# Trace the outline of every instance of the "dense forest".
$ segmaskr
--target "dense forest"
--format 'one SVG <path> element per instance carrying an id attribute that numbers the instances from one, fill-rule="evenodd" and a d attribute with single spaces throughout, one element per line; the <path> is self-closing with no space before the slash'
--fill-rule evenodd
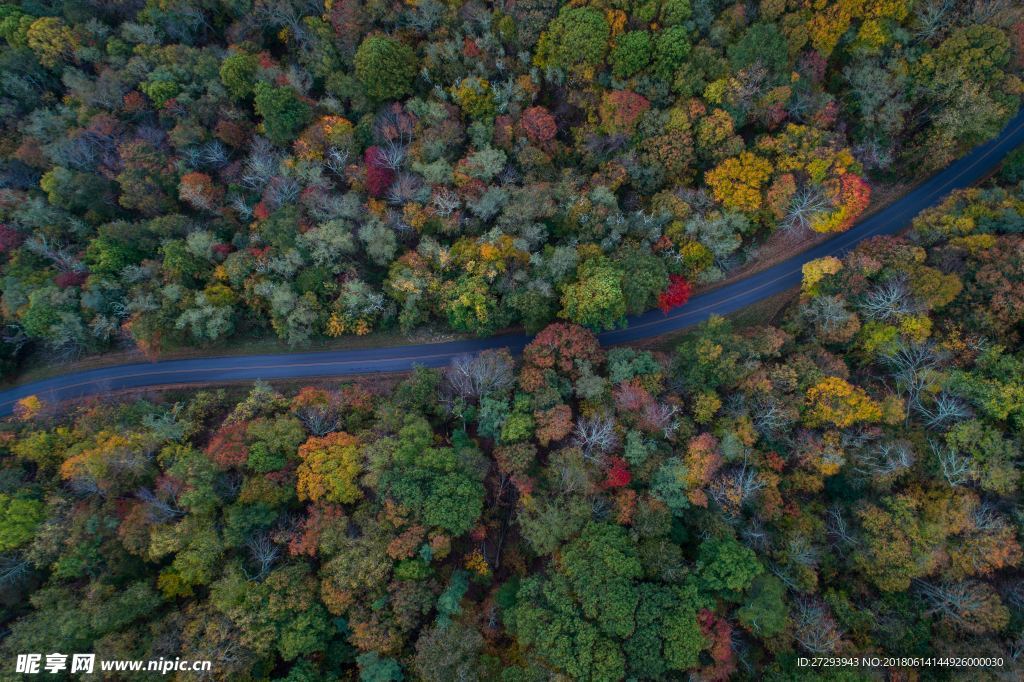
<path id="1" fill-rule="evenodd" d="M 690 291 L 751 260 L 767 239 L 843 231 L 870 205 L 871 188 L 920 177 L 994 134 L 1017 109 L 1024 86 L 1024 10 L 1013 0 L 769 0 L 736 4 L 717 0 L 520 0 L 498 3 L 427 0 L 29 0 L 0 6 L 0 353 L 9 371 L 30 351 L 60 361 L 118 346 L 153 352 L 272 336 L 291 344 L 387 329 L 487 334 L 515 324 L 534 332 L 559 319 L 597 330 L 616 326 L 628 314 L 685 302 Z"/>
<path id="2" fill-rule="evenodd" d="M 64 413 L 38 399 L 25 399 L 0 436 L 0 579 L 1 661 L 27 651 L 95 651 L 101 658 L 210 658 L 216 679 L 300 681 L 726 679 L 879 679 L 866 669 L 815 673 L 795 667 L 798 655 L 995 656 L 1003 667 L 970 671 L 970 679 L 1019 680 L 1024 674 L 1021 472 L 1024 410 L 1024 158 L 1019 154 L 998 184 L 962 191 L 917 218 L 908 236 L 869 239 L 843 259 L 825 258 L 807 264 L 799 296 L 770 325 L 739 326 L 717 317 L 682 339 L 671 352 L 600 347 L 592 330 L 560 321 L 542 329 L 518 360 L 499 350 L 460 359 L 444 370 L 421 369 L 389 383 L 325 383 L 284 390 L 267 385 L 87 402 Z M 968 672 L 925 667 L 919 679 L 953 679 Z"/>

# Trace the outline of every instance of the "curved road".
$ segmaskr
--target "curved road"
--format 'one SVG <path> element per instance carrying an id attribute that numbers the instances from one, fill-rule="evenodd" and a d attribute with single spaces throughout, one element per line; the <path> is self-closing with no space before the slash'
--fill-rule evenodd
<path id="1" fill-rule="evenodd" d="M 456 355 L 503 347 L 518 354 L 530 339 L 524 334 L 510 334 L 486 338 L 369 349 L 201 358 L 130 364 L 77 372 L 22 385 L 0 392 L 0 416 L 10 415 L 16 400 L 35 394 L 45 401 L 56 402 L 120 390 L 165 385 L 340 376 L 406 370 L 417 364 L 434 367 L 447 365 Z M 972 185 L 993 170 L 1006 155 L 1024 141 L 1024 109 L 1011 120 L 997 138 L 977 148 L 878 213 L 873 214 L 844 233 L 772 267 L 735 282 L 693 297 L 686 305 L 666 315 L 657 310 L 629 318 L 627 327 L 599 335 L 603 345 L 638 341 L 694 325 L 714 314 L 725 315 L 800 284 L 802 267 L 807 261 L 829 255 L 842 255 L 866 238 L 901 231 L 919 211 L 936 204 L 950 191 Z"/>

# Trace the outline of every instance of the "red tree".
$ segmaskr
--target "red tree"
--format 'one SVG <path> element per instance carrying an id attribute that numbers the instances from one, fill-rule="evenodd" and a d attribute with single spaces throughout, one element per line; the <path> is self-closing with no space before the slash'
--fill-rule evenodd
<path id="1" fill-rule="evenodd" d="M 666 314 L 672 309 L 684 305 L 689 299 L 692 292 L 692 288 L 689 282 L 681 275 L 670 275 L 670 285 L 658 296 L 658 306 Z"/>
<path id="2" fill-rule="evenodd" d="M 575 365 L 575 360 L 587 361 L 593 365 L 600 365 L 604 360 L 604 353 L 593 332 L 577 325 L 571 325 L 567 323 L 555 323 L 544 328 L 522 351 L 523 365 L 522 374 L 526 375 L 550 369 L 575 379 L 579 373 Z M 520 383 L 525 378 L 521 374 Z"/>
<path id="3" fill-rule="evenodd" d="M 382 196 L 394 181 L 394 171 L 384 165 L 383 151 L 378 146 L 371 146 L 364 151 L 364 159 L 366 166 L 366 184 L 368 193 L 372 196 L 378 198 Z"/>
<path id="4" fill-rule="evenodd" d="M 245 442 L 246 424 L 239 422 L 221 427 L 212 437 L 206 449 L 206 453 L 220 468 L 225 469 L 242 466 L 247 460 L 249 452 Z"/>
<path id="5" fill-rule="evenodd" d="M 709 651 L 713 663 L 701 670 L 703 679 L 714 681 L 725 680 L 729 678 L 736 669 L 736 664 L 732 649 L 732 628 L 726 620 L 717 616 L 706 608 L 699 611 L 698 620 L 702 633 L 711 643 Z"/>
<path id="6" fill-rule="evenodd" d="M 618 488 L 623 487 L 629 484 L 631 480 L 631 474 L 627 463 L 622 457 L 614 456 L 609 459 L 609 466 L 606 477 L 603 483 L 604 487 L 609 488 Z"/>
<path id="7" fill-rule="evenodd" d="M 19 246 L 24 240 L 24 234 L 17 230 L 6 225 L 0 224 L 0 254 L 8 253 Z"/>
<path id="8" fill-rule="evenodd" d="M 83 284 L 88 277 L 88 273 L 83 271 L 65 271 L 59 273 L 55 278 L 55 284 L 62 289 L 79 286 Z"/>
<path id="9" fill-rule="evenodd" d="M 556 120 L 545 107 L 535 106 L 524 111 L 520 120 L 520 125 L 527 138 L 535 144 L 541 144 L 554 138 L 557 131 Z"/>

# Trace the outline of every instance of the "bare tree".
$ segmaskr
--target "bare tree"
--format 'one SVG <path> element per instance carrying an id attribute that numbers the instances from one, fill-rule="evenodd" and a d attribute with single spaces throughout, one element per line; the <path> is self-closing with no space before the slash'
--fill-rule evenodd
<path id="1" fill-rule="evenodd" d="M 944 478 L 951 487 L 965 486 L 973 477 L 972 466 L 969 458 L 962 456 L 952 447 L 930 440 L 930 447 L 938 462 Z"/>
<path id="2" fill-rule="evenodd" d="M 887 477 L 892 476 L 908 469 L 913 465 L 915 458 L 911 447 L 907 442 L 900 441 L 896 442 L 883 442 L 859 454 L 857 458 L 858 462 L 857 471 L 873 476 Z"/>
<path id="3" fill-rule="evenodd" d="M 73 254 L 69 248 L 60 242 L 50 243 L 46 235 L 39 233 L 31 236 L 24 242 L 24 246 L 33 253 L 51 261 L 60 272 L 81 272 L 86 269 L 84 264 Z"/>
<path id="4" fill-rule="evenodd" d="M 448 217 L 461 207 L 461 200 L 459 196 L 455 191 L 445 187 L 440 187 L 434 190 L 431 199 L 431 204 L 439 216 Z"/>
<path id="5" fill-rule="evenodd" d="M 581 417 L 577 419 L 573 434 L 575 443 L 582 448 L 585 458 L 591 460 L 600 460 L 604 454 L 614 449 L 618 444 L 618 437 L 615 431 L 615 422 L 611 417 L 596 415 L 591 417 Z"/>
<path id="6" fill-rule="evenodd" d="M 1024 610 L 1024 579 L 1020 579 L 1013 582 L 1005 588 L 1004 594 L 1008 602 L 1019 610 Z"/>
<path id="7" fill-rule="evenodd" d="M 846 308 L 845 299 L 838 295 L 822 295 L 814 298 L 804 309 L 804 314 L 825 333 L 834 333 L 844 328 L 849 322 L 854 313 Z"/>
<path id="8" fill-rule="evenodd" d="M 995 25 L 1006 28 L 1021 20 L 1022 11 L 1019 3 L 1015 0 L 975 0 L 973 4 L 969 19 L 970 23 Z"/>
<path id="9" fill-rule="evenodd" d="M 814 654 L 822 654 L 834 652 L 837 648 L 841 640 L 841 634 L 834 618 L 825 604 L 819 600 L 808 598 L 801 598 L 796 601 L 794 612 L 795 630 L 794 635 L 798 643 L 808 652 Z"/>
<path id="10" fill-rule="evenodd" d="M 324 164 L 326 168 L 340 178 L 344 179 L 345 175 L 345 171 L 350 154 L 348 150 L 340 150 L 334 147 L 327 149 L 326 158 Z"/>
<path id="11" fill-rule="evenodd" d="M 920 580 L 914 580 L 916 591 L 928 602 L 930 613 L 940 615 L 958 627 L 969 632 L 978 633 L 983 632 L 987 627 L 987 620 L 1001 604 L 993 589 L 983 583 L 973 580 L 965 580 L 935 584 Z"/>
<path id="12" fill-rule="evenodd" d="M 937 373 L 946 359 L 946 353 L 939 351 L 932 342 L 921 343 L 907 342 L 900 340 L 894 350 L 884 355 L 882 361 L 891 370 L 898 387 L 906 393 L 908 414 L 911 408 L 918 409 L 922 393 L 933 386 L 937 380 Z"/>
<path id="13" fill-rule="evenodd" d="M 478 400 L 487 394 L 507 391 L 514 383 L 514 363 L 512 357 L 505 351 L 486 350 L 475 355 L 464 355 L 454 358 L 445 373 L 447 381 L 456 394 L 469 400 Z"/>
<path id="14" fill-rule="evenodd" d="M 762 521 L 755 517 L 740 530 L 740 535 L 745 544 L 756 551 L 763 552 L 767 550 L 770 544 L 770 536 Z"/>
<path id="15" fill-rule="evenodd" d="M 929 0 L 916 9 L 914 14 L 917 25 L 914 36 L 920 41 L 927 42 L 944 32 L 949 23 L 949 15 L 956 5 L 956 0 Z"/>
<path id="16" fill-rule="evenodd" d="M 759 394 L 753 401 L 750 407 L 750 411 L 755 429 L 764 437 L 775 438 L 790 431 L 793 424 L 798 420 L 799 416 L 793 408 L 788 408 L 772 395 Z"/>
<path id="17" fill-rule="evenodd" d="M 858 306 L 867 316 L 873 319 L 886 321 L 905 315 L 914 314 L 920 311 L 921 307 L 914 299 L 905 277 L 895 277 L 874 287 L 859 301 Z"/>
<path id="18" fill-rule="evenodd" d="M 969 418 L 972 414 L 970 407 L 958 397 L 944 391 L 936 396 L 928 406 L 919 401 L 913 406 L 923 418 L 926 425 L 930 428 L 940 428 L 951 422 L 960 421 Z"/>
<path id="19" fill-rule="evenodd" d="M 402 171 L 388 189 L 386 195 L 387 201 L 391 204 L 399 206 L 409 202 L 417 200 L 423 192 L 423 184 L 419 176 L 415 174 Z"/>
<path id="20" fill-rule="evenodd" d="M 265 194 L 267 202 L 271 208 L 276 208 L 296 202 L 301 192 L 302 188 L 298 181 L 293 178 L 281 176 L 272 177 L 267 185 Z"/>
<path id="21" fill-rule="evenodd" d="M 660 430 L 662 434 L 666 439 L 670 439 L 679 428 L 679 421 L 676 417 L 679 411 L 679 405 L 660 402 L 650 404 L 645 406 L 643 412 L 643 422 L 654 429 Z"/>
<path id="22" fill-rule="evenodd" d="M 263 533 L 250 538 L 246 544 L 251 559 L 258 569 L 254 574 L 247 573 L 247 577 L 251 580 L 262 580 L 268 576 L 273 565 L 280 556 L 280 551 L 267 534 Z"/>
<path id="23" fill-rule="evenodd" d="M 816 216 L 829 209 L 829 203 L 824 193 L 819 186 L 807 184 L 799 189 L 792 197 L 787 208 L 786 213 L 780 224 L 785 230 L 808 230 Z"/>
<path id="24" fill-rule="evenodd" d="M 259 24 L 286 29 L 305 50 L 311 47 L 312 38 L 304 20 L 309 16 L 320 16 L 323 12 L 323 2 L 319 0 L 257 0 L 253 13 L 253 17 Z"/>
<path id="25" fill-rule="evenodd" d="M 755 469 L 745 462 L 720 473 L 711 483 L 708 488 L 708 493 L 728 516 L 737 516 L 742 508 L 761 490 L 766 487 L 766 483 Z"/>
<path id="26" fill-rule="evenodd" d="M 999 530 L 1007 526 L 1007 519 L 999 513 L 991 502 L 985 500 L 975 508 L 971 515 L 971 519 L 974 524 L 976 529 L 983 532 L 991 532 Z"/>
<path id="27" fill-rule="evenodd" d="M 262 190 L 270 180 L 278 171 L 280 160 L 274 150 L 272 145 L 265 137 L 255 137 L 244 166 L 241 180 L 243 185 L 250 189 L 258 192 Z"/>
<path id="28" fill-rule="evenodd" d="M 169 500 L 164 499 L 148 488 L 140 488 L 136 493 L 136 498 L 143 502 L 147 509 L 150 519 L 158 523 L 168 521 L 175 518 L 179 518 L 184 516 L 186 512 L 177 506 L 177 500 L 173 497 Z"/>
<path id="29" fill-rule="evenodd" d="M 374 153 L 374 158 L 375 162 L 389 169 L 396 171 L 401 169 L 406 158 L 407 152 L 406 146 L 398 142 L 389 140 L 385 140 L 382 144 L 376 147 Z"/>
<path id="30" fill-rule="evenodd" d="M 787 555 L 792 562 L 801 566 L 814 568 L 820 560 L 820 554 L 817 548 L 803 535 L 798 535 L 790 539 L 787 549 Z"/>
<path id="31" fill-rule="evenodd" d="M 340 412 L 333 400 L 325 404 L 314 404 L 304 405 L 296 410 L 296 415 L 311 434 L 315 436 L 321 437 L 339 429 Z"/>
<path id="32" fill-rule="evenodd" d="M 835 538 L 836 543 L 843 545 L 853 545 L 857 544 L 857 540 L 852 534 L 847 522 L 839 505 L 833 505 L 826 513 L 826 530 L 830 537 Z"/>
<path id="33" fill-rule="evenodd" d="M 32 567 L 30 563 L 23 555 L 17 554 L 5 554 L 0 557 L 0 587 L 7 587 L 14 586 L 18 584 L 31 573 Z"/>

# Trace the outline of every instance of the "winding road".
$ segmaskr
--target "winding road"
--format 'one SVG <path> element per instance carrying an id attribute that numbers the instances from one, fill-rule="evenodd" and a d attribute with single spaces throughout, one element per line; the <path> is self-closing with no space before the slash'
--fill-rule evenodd
<path id="1" fill-rule="evenodd" d="M 459 355 L 495 348 L 506 348 L 517 354 L 530 341 L 526 334 L 510 334 L 485 338 L 366 349 L 199 358 L 128 364 L 74 372 L 18 386 L 0 392 L 0 416 L 10 415 L 17 400 L 33 394 L 48 402 L 57 402 L 128 389 L 185 384 L 343 376 L 407 370 L 416 364 L 434 367 L 443 366 Z M 802 266 L 810 260 L 830 255 L 841 256 L 865 238 L 901 231 L 920 211 L 936 204 L 951 191 L 972 185 L 992 171 L 1011 150 L 1024 143 L 1024 109 L 1013 118 L 996 138 L 978 147 L 889 206 L 856 224 L 850 230 L 765 270 L 693 297 L 686 305 L 665 315 L 657 309 L 629 319 L 625 328 L 600 334 L 601 343 L 608 345 L 639 341 L 694 325 L 714 314 L 725 315 L 800 284 Z"/>

